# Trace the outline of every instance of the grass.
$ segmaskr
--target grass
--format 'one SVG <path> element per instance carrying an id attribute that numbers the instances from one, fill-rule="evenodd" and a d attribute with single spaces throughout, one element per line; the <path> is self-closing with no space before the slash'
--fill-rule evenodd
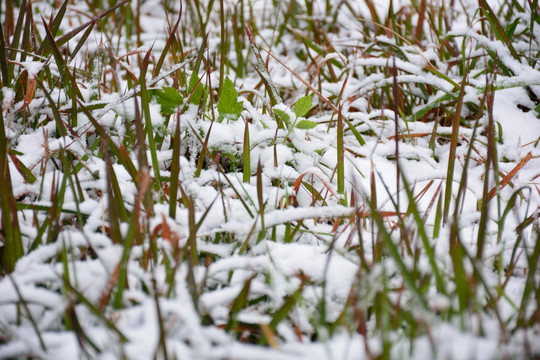
<path id="1" fill-rule="evenodd" d="M 0 316 L 0 358 L 51 356 L 51 332 L 75 334 L 78 353 L 90 358 L 111 355 L 130 359 L 141 325 L 132 324 L 135 315 L 156 320 L 144 358 L 223 358 L 224 340 L 213 332 L 268 351 L 285 352 L 285 344 L 329 343 L 345 333 L 371 359 L 413 358 L 427 348 L 431 358 L 457 358 L 444 339 L 462 334 L 490 342 L 492 353 L 472 352 L 472 358 L 538 358 L 540 295 L 537 266 L 540 259 L 539 174 L 527 166 L 538 158 L 539 139 L 523 146 L 527 155 L 511 158 L 505 131 L 493 109 L 502 90 L 522 88 L 525 99 L 515 106 L 524 114 L 540 116 L 539 81 L 538 2 L 501 1 L 497 6 L 481 0 L 472 12 L 468 2 L 452 7 L 427 0 L 406 2 L 382 12 L 376 1 L 300 2 L 294 0 L 247 2 L 159 1 L 147 3 L 88 1 L 84 3 L 4 0 L 0 7 L 0 103 L 0 212 L 0 284 L 7 297 L 0 301 L 0 308 L 16 310 L 16 316 Z M 21 340 L 24 332 L 36 338 L 35 347 Z M 41 276 L 33 274 L 31 264 L 46 266 Z M 456 22 L 466 23 L 472 30 L 453 28 Z M 9 349 L 10 344 L 23 344 L 22 350 Z"/>

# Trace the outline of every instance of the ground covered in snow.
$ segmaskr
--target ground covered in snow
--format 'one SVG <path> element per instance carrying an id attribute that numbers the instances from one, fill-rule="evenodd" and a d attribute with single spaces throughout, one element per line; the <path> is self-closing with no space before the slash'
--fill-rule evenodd
<path id="1" fill-rule="evenodd" d="M 101 359 L 539 359 L 540 353 L 540 19 L 537 1 L 393 1 L 305 1 L 285 0 L 127 1 L 86 1 L 2 3 L 1 90 L 0 185 L 2 222 L 0 234 L 0 358 Z"/>

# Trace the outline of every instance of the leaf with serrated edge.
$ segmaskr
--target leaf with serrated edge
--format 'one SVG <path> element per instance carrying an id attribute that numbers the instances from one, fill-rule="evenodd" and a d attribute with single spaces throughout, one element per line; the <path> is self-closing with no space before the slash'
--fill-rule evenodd
<path id="1" fill-rule="evenodd" d="M 182 96 L 174 88 L 168 87 L 164 87 L 160 90 L 156 90 L 153 94 L 154 97 L 160 106 L 161 110 L 164 115 L 171 115 L 175 112 L 175 108 L 181 104 L 182 104 L 183 100 Z"/>
<path id="2" fill-rule="evenodd" d="M 227 77 L 226 77 L 222 88 L 219 100 L 217 105 L 220 115 L 228 118 L 232 120 L 237 120 L 239 117 L 243 108 L 243 103 L 238 101 L 238 94 L 236 90 L 232 81 Z"/>

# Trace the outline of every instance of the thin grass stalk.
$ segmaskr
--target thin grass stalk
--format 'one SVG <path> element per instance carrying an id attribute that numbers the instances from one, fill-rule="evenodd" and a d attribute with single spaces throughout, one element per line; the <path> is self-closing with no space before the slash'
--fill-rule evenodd
<path id="1" fill-rule="evenodd" d="M 60 25 L 65 14 L 66 8 L 69 0 L 65 0 L 62 4 L 53 19 L 52 13 L 48 25 L 44 19 L 42 14 L 41 16 L 44 27 L 50 32 L 50 36 L 47 36 L 36 53 L 44 56 L 49 55 L 52 50 L 53 46 L 61 47 L 64 44 L 53 44 Z"/>
<path id="2" fill-rule="evenodd" d="M 118 244 L 122 243 L 122 238 L 120 228 L 119 219 L 120 207 L 124 205 L 119 205 L 123 202 L 122 197 L 117 198 L 113 187 L 118 189 L 118 185 L 108 150 L 103 139 L 101 143 L 103 153 L 106 165 L 106 171 L 107 181 L 106 188 L 109 208 L 108 213 L 110 229 L 110 235 L 112 242 Z"/>
<path id="3" fill-rule="evenodd" d="M 539 17 L 538 0 L 533 0 L 532 3 L 529 0 L 529 4 L 531 12 L 529 30 L 529 53 L 532 54 L 533 50 L 533 42 L 536 38 L 534 30 L 535 24 Z M 529 66 L 534 67 L 538 60 L 538 59 L 532 56 L 529 60 Z M 524 12 L 524 9 L 519 9 L 520 12 Z"/>
<path id="4" fill-rule="evenodd" d="M 259 215 L 261 223 L 261 230 L 258 237 L 257 242 L 260 242 L 264 237 L 266 233 L 265 228 L 265 212 L 266 202 L 264 201 L 263 190 L 262 179 L 263 173 L 262 166 L 259 159 L 257 170 L 256 178 L 257 192 L 257 196 L 259 212 L 258 216 Z"/>
<path id="5" fill-rule="evenodd" d="M 255 278 L 256 274 L 251 276 L 251 277 L 247 279 L 238 295 L 234 300 L 229 311 L 228 321 L 224 329 L 228 332 L 238 332 L 238 324 L 237 315 L 241 310 L 245 309 L 248 304 L 248 299 L 251 283 L 254 278 Z"/>
<path id="6" fill-rule="evenodd" d="M 66 289 L 68 293 L 75 295 L 76 299 L 86 306 L 92 315 L 93 314 L 98 319 L 102 322 L 117 335 L 119 336 L 120 340 L 124 343 L 128 341 L 128 339 L 116 326 L 113 321 L 110 320 L 103 311 L 98 308 L 81 293 L 70 283 L 64 281 L 63 284 Z"/>
<path id="7" fill-rule="evenodd" d="M 273 331 L 275 331 L 280 322 L 287 318 L 293 309 L 300 299 L 303 292 L 304 286 L 304 280 L 300 285 L 298 289 L 292 294 L 286 297 L 284 302 L 282 306 L 271 315 L 272 320 L 270 321 L 269 326 Z"/>
<path id="8" fill-rule="evenodd" d="M 465 257 L 465 251 L 459 236 L 459 224 L 454 220 L 450 226 L 449 250 L 452 262 L 454 275 L 454 283 L 456 286 L 456 291 L 458 296 L 459 306 L 458 313 L 460 317 L 461 328 L 465 330 L 465 319 L 470 301 L 472 296 L 469 285 L 464 263 Z"/>
<path id="9" fill-rule="evenodd" d="M 0 2 L 0 14 L 4 15 L 5 23 L 1 27 L 5 27 L 6 37 L 8 40 L 13 32 L 14 26 L 14 15 L 13 0 L 5 0 L 5 9 L 1 8 L 3 7 L 2 2 Z"/>
<path id="10" fill-rule="evenodd" d="M 191 5 L 190 8 L 191 10 L 195 9 L 195 11 L 197 18 L 199 27 L 195 29 L 198 33 L 199 36 L 203 34 L 206 34 L 206 24 L 203 20 L 201 8 L 200 0 L 190 0 L 189 3 Z M 191 19 L 195 19 L 195 16 L 192 15 Z"/>
<path id="11" fill-rule="evenodd" d="M 464 161 L 462 176 L 459 185 L 458 191 L 456 196 L 455 207 L 456 210 L 454 214 L 455 222 L 458 218 L 458 213 L 462 212 L 462 207 L 464 204 L 465 197 L 467 184 L 469 163 L 471 159 L 474 142 L 476 141 L 476 133 L 478 126 L 479 119 L 477 119 L 474 125 L 472 134 L 469 140 L 469 147 L 466 155 Z"/>
<path id="12" fill-rule="evenodd" d="M 71 95 L 71 102 L 72 104 L 71 109 L 69 126 L 72 128 L 76 128 L 78 123 L 77 118 L 78 120 L 77 102 L 76 97 L 77 99 L 78 86 L 76 82 L 76 69 L 74 66 L 73 71 L 74 72 L 70 74 L 71 86 L 70 85 Z M 69 74 L 69 69 L 65 69 L 67 70 Z M 73 131 L 72 129 L 69 130 Z"/>
<path id="13" fill-rule="evenodd" d="M 54 41 L 58 47 L 61 47 L 78 34 L 89 27 L 92 28 L 101 20 L 120 7 L 133 0 L 123 0 L 114 5 L 114 6 L 99 14 L 87 22 L 77 27 L 58 38 Z M 43 56 L 46 56 L 50 54 L 52 50 L 51 43 L 47 41 L 44 41 L 36 53 Z M 86 30 L 83 36 L 75 49 L 80 48 L 79 43 L 82 47 L 83 40 L 89 35 L 89 30 Z M 72 57 L 74 56 L 72 52 Z"/>
<path id="14" fill-rule="evenodd" d="M 2 76 L 2 85 L 3 83 L 5 87 L 10 85 L 10 74 L 9 70 L 10 68 L 10 64 L 8 60 L 5 41 L 4 36 L 3 26 L 0 23 L 0 68 Z"/>
<path id="15" fill-rule="evenodd" d="M 15 268 L 15 264 L 19 258 L 23 256 L 24 252 L 18 217 L 18 213 L 15 200 L 13 195 L 11 179 L 7 154 L 8 145 L 5 134 L 3 115 L 0 110 L 0 195 L 1 217 L 1 230 L 4 240 L 4 245 L 0 252 L 2 256 L 2 265 L 0 265 L 0 272 L 5 273 L 12 272 Z"/>
<path id="16" fill-rule="evenodd" d="M 206 134 L 205 133 L 205 137 L 201 152 L 198 155 L 198 159 L 196 169 L 194 175 L 197 179 L 199 177 L 203 169 L 205 163 L 205 159 L 208 153 L 208 157 L 215 157 L 211 152 L 207 152 L 209 139 L 212 132 L 214 121 L 212 121 Z M 197 114 L 197 117 L 200 118 L 203 116 L 203 110 L 204 92 L 202 95 Z"/>
<path id="17" fill-rule="evenodd" d="M 47 25 L 42 16 L 42 20 L 46 33 L 46 37 L 48 40 L 52 49 L 52 52 L 60 74 L 60 83 L 63 85 L 66 95 L 69 99 L 70 94 L 72 100 L 75 101 L 74 99 L 80 99 L 84 101 L 83 97 L 78 88 L 77 84 L 75 80 L 72 76 L 68 68 L 66 60 L 63 59 L 62 54 L 58 45 L 54 40 L 54 36 L 51 30 Z M 77 117 L 76 116 L 71 120 L 75 122 L 74 126 L 76 126 L 76 122 Z M 62 127 L 65 125 L 61 125 Z"/>
<path id="18" fill-rule="evenodd" d="M 247 119 L 245 121 L 244 139 L 243 144 L 243 182 L 245 183 L 249 183 L 250 181 L 251 176 L 250 159 L 250 151 L 251 147 L 250 146 L 249 127 L 249 123 Z"/>
<path id="19" fill-rule="evenodd" d="M 239 192 L 226 174 L 218 160 L 212 156 L 211 159 L 217 167 L 219 173 L 223 175 L 225 179 L 240 201 L 252 219 L 255 216 Z M 200 137 L 196 130 L 190 124 L 189 125 L 193 135 L 197 138 L 198 142 L 203 145 L 203 149 L 208 152 L 210 152 L 204 142 Z"/>
<path id="20" fill-rule="evenodd" d="M 266 87 L 272 106 L 282 103 L 282 100 L 277 89 L 275 85 L 272 81 L 266 65 L 260 53 L 259 48 L 249 27 L 245 27 L 246 34 L 250 42 L 251 48 L 256 59 L 254 66 L 254 68 L 257 72 L 261 78 Z M 278 126 L 281 128 L 285 128 L 281 121 L 278 119 Z M 271 52 L 268 53 L 272 56 Z"/>
<path id="21" fill-rule="evenodd" d="M 151 182 L 147 167 L 140 170 L 138 178 L 138 185 L 139 191 L 136 198 L 133 211 L 131 217 L 127 234 L 124 240 L 124 243 L 122 256 L 118 265 L 118 275 L 117 288 L 113 298 L 113 308 L 118 309 L 123 307 L 123 293 L 128 286 L 127 277 L 129 258 L 135 241 L 139 239 L 141 235 L 141 227 L 140 220 L 141 206 L 146 193 L 150 191 Z"/>
<path id="22" fill-rule="evenodd" d="M 465 92 L 466 79 L 468 75 L 468 66 L 462 78 L 460 91 L 457 99 L 457 103 L 452 122 L 452 130 L 449 156 L 447 170 L 445 193 L 443 216 L 443 222 L 446 223 L 450 207 L 452 192 L 452 187 L 454 176 L 454 165 L 456 161 L 456 151 L 458 144 L 458 140 L 461 118 L 461 114 Z"/>
<path id="23" fill-rule="evenodd" d="M 177 31 L 181 21 L 183 12 L 183 3 L 184 2 L 180 1 L 180 8 L 178 18 L 173 28 L 169 30 L 169 36 L 159 59 L 153 70 L 153 74 L 154 78 L 158 75 L 161 69 L 168 52 L 172 48 L 174 48 L 173 44 L 176 36 Z M 174 50 L 170 52 L 174 55 L 176 55 Z"/>
<path id="24" fill-rule="evenodd" d="M 51 208 L 49 214 L 51 214 L 51 225 L 49 229 L 48 236 L 48 242 L 56 241 L 60 232 L 61 228 L 61 224 L 62 206 L 64 203 L 65 195 L 67 187 L 67 179 L 70 175 L 70 166 L 61 170 L 63 170 L 63 174 L 58 176 L 62 178 L 60 186 L 55 181 L 51 186 Z M 61 149 L 59 155 L 61 163 L 62 159 L 65 155 L 65 149 Z"/>
<path id="25" fill-rule="evenodd" d="M 70 324 L 70 329 L 74 334 L 77 339 L 78 344 L 82 352 L 87 359 L 92 357 L 85 345 L 88 344 L 93 349 L 95 353 L 100 353 L 101 349 L 94 343 L 86 333 L 83 328 L 80 321 L 76 311 L 75 310 L 75 304 L 70 300 L 67 306 L 66 306 L 64 318 L 66 322 Z"/>
<path id="26" fill-rule="evenodd" d="M 177 110 L 176 117 L 177 115 L 175 130 L 172 141 L 172 146 L 173 150 L 171 162 L 171 173 L 170 177 L 169 194 L 169 216 L 175 220 L 178 201 L 177 203 L 179 181 L 180 165 L 180 148 L 181 144 L 180 127 L 180 110 Z"/>
<path id="27" fill-rule="evenodd" d="M 156 310 L 156 314 L 158 322 L 159 334 L 159 339 L 156 351 L 155 350 L 154 360 L 161 359 L 169 359 L 167 351 L 166 340 L 166 332 L 164 322 L 164 320 L 159 302 L 159 293 L 156 279 L 153 274 L 151 279 L 153 290 L 155 306 Z"/>
<path id="28" fill-rule="evenodd" d="M 149 108 L 150 98 L 146 85 L 146 78 L 145 78 L 149 63 L 152 49 L 150 49 L 142 61 L 139 79 L 140 86 L 141 108 L 142 106 L 145 123 L 146 135 L 148 142 L 148 146 L 151 156 L 153 172 L 154 172 L 154 184 L 156 189 L 161 189 L 161 179 L 158 159 L 157 158 L 157 150 L 154 138 L 154 132 Z M 139 145 L 144 147 L 144 143 Z"/>
<path id="29" fill-rule="evenodd" d="M 10 60 L 12 61 L 16 60 L 18 50 L 19 46 L 19 41 L 23 38 L 22 34 L 22 30 L 24 19 L 26 12 L 27 1 L 23 0 L 19 8 L 19 12 L 16 25 L 15 26 L 14 31 L 11 38 L 12 40 L 10 44 L 9 44 L 11 49 L 10 56 Z M 12 78 L 13 72 L 14 64 L 10 64 L 9 72 Z"/>
<path id="30" fill-rule="evenodd" d="M 243 13 L 244 15 L 243 6 L 243 0 L 239 0 L 241 1 L 235 6 L 234 15 L 231 17 L 234 43 L 237 62 L 236 73 L 237 78 L 244 78 L 244 59 L 242 51 L 244 47 L 243 34 L 244 24 Z M 237 18 L 238 18 L 240 15 L 240 25 Z M 240 8 L 240 11 L 237 9 Z"/>
<path id="31" fill-rule="evenodd" d="M 480 208 L 480 218 L 477 242 L 477 251 L 476 256 L 478 261 L 482 261 L 483 250 L 487 233 L 487 225 L 489 218 L 489 200 L 488 195 L 490 187 L 490 174 L 491 166 L 497 161 L 496 157 L 495 148 L 496 144 L 494 130 L 493 110 L 494 92 L 495 91 L 493 86 L 486 86 L 486 98 L 488 118 L 488 122 L 486 131 L 487 141 L 487 154 L 485 164 L 484 180 L 481 205 Z M 494 168 L 493 174 L 496 186 L 498 182 L 497 177 L 496 168 Z"/>
<path id="32" fill-rule="evenodd" d="M 67 257 L 67 246 L 65 238 L 62 238 L 62 249 L 60 255 L 60 261 L 62 265 L 62 269 L 63 271 L 61 275 L 62 279 L 65 283 L 69 283 L 71 280 L 69 267 Z M 71 331 L 74 327 L 72 322 L 72 318 L 69 314 L 68 309 L 64 313 L 64 320 L 66 323 L 66 329 Z"/>
<path id="33" fill-rule="evenodd" d="M 338 114 L 337 123 L 337 169 L 337 190 L 339 195 L 343 196 L 345 193 L 345 170 L 344 163 L 345 159 L 344 154 L 344 143 L 343 122 L 343 118 L 340 110 Z M 343 205 L 347 205 L 345 199 Z"/>
<path id="34" fill-rule="evenodd" d="M 479 313 L 487 309 L 491 309 L 495 316 L 501 331 L 503 340 L 506 336 L 506 323 L 503 319 L 499 310 L 498 305 L 492 293 L 492 287 L 491 282 L 486 279 L 482 272 L 482 262 L 477 261 L 476 257 L 470 254 L 466 248 L 460 243 L 464 258 L 468 260 L 472 266 L 474 281 L 471 281 L 469 276 L 467 279 L 466 285 L 468 285 L 470 292 L 473 296 L 469 301 L 469 305 L 473 305 L 472 309 L 478 313 Z M 485 298 L 486 304 L 479 304 L 476 301 L 477 289 L 479 284 L 482 284 L 485 294 Z"/>
<path id="35" fill-rule="evenodd" d="M 132 44 L 131 42 L 133 33 L 135 29 L 135 17 L 131 8 L 131 6 L 127 6 L 122 9 L 122 13 L 124 25 L 125 30 L 123 38 L 125 39 L 125 46 L 127 49 L 132 48 Z"/>
<path id="36" fill-rule="evenodd" d="M 31 47 L 32 43 L 32 39 L 34 23 L 32 13 L 33 9 L 30 5 L 26 10 L 26 17 L 25 22 L 22 42 L 21 46 L 21 50 L 25 50 L 20 53 L 20 61 L 23 62 L 26 60 L 27 53 L 31 53 L 34 51 Z"/>
<path id="37" fill-rule="evenodd" d="M 405 175 L 401 173 L 404 188 L 407 194 L 409 203 L 409 208 L 413 215 L 417 228 L 418 234 L 421 238 L 424 249 L 429 261 L 430 266 L 436 281 L 437 290 L 443 294 L 447 294 L 445 281 L 439 270 L 439 266 L 435 256 L 434 247 L 429 241 L 425 227 L 425 223 L 421 216 L 415 201 L 413 192 L 406 180 Z"/>
<path id="38" fill-rule="evenodd" d="M 197 239 L 196 240 L 197 226 L 195 219 L 195 215 L 194 201 L 192 197 L 189 197 L 188 202 L 188 213 L 189 235 L 186 245 L 187 251 L 186 250 L 188 261 L 188 272 L 186 277 L 186 281 L 188 286 L 189 292 L 192 298 L 193 304 L 197 313 L 200 313 L 199 306 L 199 293 L 194 273 L 195 268 L 198 264 Z"/>
<path id="39" fill-rule="evenodd" d="M 29 308 L 27 302 L 22 295 L 18 285 L 10 274 L 8 274 L 8 278 L 9 278 L 16 292 L 22 306 L 25 311 L 29 321 L 38 338 L 41 349 L 45 352 L 47 352 L 47 347 L 44 341 L 40 330 L 37 323 L 32 315 L 32 313 Z"/>
<path id="40" fill-rule="evenodd" d="M 514 59 L 520 62 L 520 58 L 512 43 L 508 37 L 503 27 L 499 21 L 496 15 L 486 0 L 479 0 L 478 2 L 482 12 L 490 24 L 490 28 L 492 29 L 496 36 L 507 48 Z"/>
<path id="41" fill-rule="evenodd" d="M 130 175 L 135 182 L 138 183 L 137 179 L 138 173 L 126 149 L 122 145 L 119 149 L 114 142 L 110 137 L 102 126 L 98 122 L 93 116 L 85 105 L 85 104 L 78 100 L 79 107 L 87 117 L 92 124 L 99 137 L 105 140 L 108 148 L 118 160 L 124 167 Z M 53 113 L 56 108 L 53 106 Z M 49 96 L 50 102 L 52 100 Z M 47 96 L 49 94 L 45 93 Z"/>
<path id="42" fill-rule="evenodd" d="M 540 310 L 540 285 L 538 285 L 537 276 L 538 267 L 540 262 L 540 229 L 536 223 L 534 231 L 536 234 L 536 239 L 531 239 L 534 244 L 534 249 L 532 254 L 527 254 L 528 265 L 526 281 L 518 314 L 518 319 L 516 325 L 515 330 L 522 328 L 532 327 L 540 322 L 537 315 Z M 529 319 L 526 318 L 527 314 L 530 314 L 528 307 L 530 302 L 532 299 L 531 292 L 534 296 L 536 301 L 536 307 L 535 312 L 531 315 Z"/>
<path id="43" fill-rule="evenodd" d="M 33 173 L 25 166 L 23 162 L 19 160 L 12 150 L 7 149 L 7 154 L 10 158 L 12 163 L 16 168 L 20 174 L 24 177 L 24 179 L 27 183 L 32 184 L 37 180 Z"/>
<path id="44" fill-rule="evenodd" d="M 225 75 L 225 60 L 227 57 L 227 49 L 228 35 L 226 27 L 225 20 L 224 0 L 220 0 L 220 34 L 221 38 L 220 45 L 220 52 L 219 77 L 219 94 L 222 88 Z"/>
<path id="45" fill-rule="evenodd" d="M 73 170 L 74 169 L 72 161 L 70 161 L 70 153 L 66 151 L 60 152 L 62 164 L 64 169 L 70 169 L 65 172 L 69 187 L 71 190 L 75 205 L 75 211 L 77 215 L 77 220 L 82 227 L 83 225 L 83 216 L 80 208 L 80 204 L 84 199 L 84 195 L 81 194 L 80 184 L 78 181 L 76 174 Z M 80 189 L 80 192 L 76 191 Z"/>
<path id="46" fill-rule="evenodd" d="M 517 261 L 516 256 L 519 250 L 522 241 L 524 237 L 523 230 L 527 225 L 525 220 L 520 223 L 520 224 L 517 228 L 517 237 L 513 245 L 508 267 L 506 270 L 506 278 L 504 282 L 501 286 L 501 294 L 508 282 L 513 275 Z M 520 195 L 524 198 L 531 198 L 532 189 L 528 187 L 522 187 L 514 192 L 508 201 L 507 205 L 498 221 L 499 230 L 499 234 L 502 234 L 505 224 L 506 218 L 511 211 L 518 209 L 517 199 Z M 503 255 L 506 248 L 504 245 L 503 250 L 497 255 L 496 264 L 499 275 L 502 275 L 504 270 L 503 265 Z M 524 215 L 524 219 L 528 218 L 527 217 L 529 210 L 530 203 L 528 202 Z M 524 194 L 525 190 L 529 192 L 528 196 Z"/>
<path id="47" fill-rule="evenodd" d="M 397 206 L 396 210 L 399 214 L 400 210 L 400 184 L 401 172 L 399 158 L 399 117 L 398 113 L 399 107 L 398 103 L 399 101 L 399 90 L 397 80 L 397 70 L 395 58 L 395 54 L 392 58 L 393 63 L 392 67 L 393 87 L 392 85 L 393 99 L 394 122 L 395 140 L 395 148 L 396 170 L 396 198 Z"/>
<path id="48" fill-rule="evenodd" d="M 378 209 L 374 207 L 370 201 L 367 201 L 370 207 L 371 216 L 377 226 L 377 228 L 381 237 L 382 243 L 388 250 L 391 258 L 395 261 L 397 267 L 405 283 L 420 306 L 425 310 L 429 309 L 427 302 L 416 284 L 416 280 L 413 275 L 408 269 L 398 248 L 391 236 L 384 223 L 383 218 Z M 379 261 L 376 257 L 374 261 L 375 262 Z"/>
<path id="49" fill-rule="evenodd" d="M 137 0 L 137 3 L 135 17 L 135 30 L 137 42 L 137 47 L 141 47 L 142 46 L 141 35 L 142 32 L 141 27 L 141 11 L 142 0 Z"/>
<path id="50" fill-rule="evenodd" d="M 53 38 L 55 37 L 59 29 L 65 15 L 67 7 L 69 0 L 64 0 L 64 1 L 58 9 L 54 18 L 51 18 L 50 27 Z"/>

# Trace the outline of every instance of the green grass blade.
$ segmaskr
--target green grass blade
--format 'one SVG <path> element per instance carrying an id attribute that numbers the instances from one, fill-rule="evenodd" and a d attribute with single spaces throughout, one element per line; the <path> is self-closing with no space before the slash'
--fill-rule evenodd
<path id="1" fill-rule="evenodd" d="M 229 319 L 225 329 L 227 332 L 232 331 L 237 331 L 238 323 L 236 316 L 239 312 L 245 308 L 248 303 L 248 297 L 252 280 L 254 279 L 255 275 L 254 275 L 247 279 L 238 295 L 234 300 L 231 306 L 229 313 Z"/>
<path id="2" fill-rule="evenodd" d="M 14 153 L 8 149 L 8 154 L 10 157 L 12 162 L 27 183 L 32 184 L 37 180 L 36 178 L 30 170 L 26 167 L 24 163 L 20 161 Z"/>
<path id="3" fill-rule="evenodd" d="M 243 182 L 245 183 L 249 183 L 250 181 L 251 174 L 250 161 L 250 149 L 249 127 L 249 123 L 246 119 L 245 124 L 244 136 L 243 147 Z"/>
<path id="4" fill-rule="evenodd" d="M 107 177 L 106 186 L 108 201 L 108 213 L 110 229 L 110 236 L 113 243 L 120 244 L 122 243 L 122 239 L 119 221 L 120 208 L 123 208 L 123 201 L 121 195 L 118 197 L 116 191 L 119 191 L 115 173 L 113 168 L 108 149 L 106 147 L 104 141 L 102 141 L 102 146 L 106 168 Z M 125 209 L 123 215 L 125 218 Z"/>
<path id="5" fill-rule="evenodd" d="M 141 64 L 139 80 L 140 88 L 141 105 L 144 114 L 146 134 L 148 142 L 148 148 L 151 154 L 152 166 L 154 174 L 154 180 L 156 189 L 161 189 L 161 180 L 159 164 L 157 157 L 157 153 L 159 149 L 156 148 L 156 144 L 154 140 L 154 130 L 152 124 L 151 116 L 149 108 L 150 96 L 146 86 L 146 77 L 145 77 L 148 67 L 152 50 L 151 48 L 147 53 Z"/>
<path id="6" fill-rule="evenodd" d="M 278 309 L 271 315 L 272 319 L 269 324 L 270 328 L 275 331 L 280 322 L 288 317 L 291 312 L 293 308 L 298 302 L 301 298 L 304 288 L 304 284 L 300 284 L 302 285 L 291 295 L 287 296 L 282 306 Z"/>
<path id="7" fill-rule="evenodd" d="M 409 211 L 413 214 L 417 228 L 418 234 L 419 234 L 432 271 L 436 281 L 437 289 L 440 293 L 446 294 L 446 286 L 445 281 L 439 270 L 439 265 L 435 256 L 434 249 L 434 245 L 430 244 L 426 231 L 424 222 L 420 214 L 414 198 L 414 194 L 407 181 L 403 172 L 401 175 L 403 183 L 403 186 L 407 194 L 409 201 Z"/>
<path id="8" fill-rule="evenodd" d="M 465 86 L 466 78 L 468 75 L 468 71 L 465 71 L 463 76 L 462 83 L 457 101 L 456 110 L 455 108 L 452 124 L 452 130 L 449 156 L 447 170 L 444 205 L 443 215 L 444 223 L 447 220 L 450 207 L 452 192 L 452 188 L 454 176 L 454 165 L 456 161 L 456 151 L 458 144 L 458 139 L 461 120 L 461 113 L 463 105 L 463 101 L 465 94 Z"/>
<path id="9" fill-rule="evenodd" d="M 337 189 L 339 195 L 345 195 L 345 163 L 344 165 L 345 158 L 344 153 L 343 118 L 340 110 L 338 114 L 337 125 L 337 149 L 336 147 L 337 155 Z M 346 201 L 345 199 L 343 205 L 346 205 Z"/>
<path id="10" fill-rule="evenodd" d="M 256 63 L 255 61 L 254 67 L 267 89 L 271 104 L 274 106 L 283 102 L 276 87 L 272 81 L 270 75 L 263 59 L 260 53 L 259 48 L 253 37 L 251 30 L 246 26 L 245 30 L 251 45 L 251 48 L 255 57 Z"/>
<path id="11" fill-rule="evenodd" d="M 372 218 L 376 224 L 382 239 L 382 243 L 389 252 L 390 256 L 394 261 L 405 283 L 418 303 L 424 310 L 428 310 L 429 307 L 426 301 L 416 283 L 416 279 L 406 265 L 398 248 L 387 229 L 384 223 L 383 218 L 376 208 L 369 202 L 370 209 Z"/>
<path id="12" fill-rule="evenodd" d="M 175 130 L 172 141 L 172 145 L 173 151 L 172 155 L 170 172 L 171 172 L 170 178 L 169 193 L 169 216 L 174 219 L 176 216 L 176 211 L 178 203 L 177 201 L 178 195 L 179 180 L 180 166 L 180 145 L 181 140 L 180 131 L 180 110 L 177 113 Z"/>
<path id="13" fill-rule="evenodd" d="M 85 106 L 79 101 L 79 107 L 85 114 L 94 127 L 99 136 L 104 139 L 109 149 L 124 166 L 134 181 L 137 179 L 138 174 L 136 169 L 127 152 L 122 145 L 119 149 L 114 142 L 110 137 L 105 130 L 97 121 Z"/>
<path id="14" fill-rule="evenodd" d="M 9 278 L 16 292 L 20 302 L 24 309 L 32 327 L 38 338 L 40 346 L 43 351 L 48 351 L 44 341 L 40 330 L 37 323 L 34 318 L 28 306 L 27 302 L 22 295 L 18 285 L 10 274 L 8 274 L 8 278 Z"/>
<path id="15" fill-rule="evenodd" d="M 1 272 L 10 272 L 14 270 L 16 261 L 24 254 L 22 239 L 18 219 L 18 213 L 15 200 L 13 194 L 7 152 L 7 143 L 5 135 L 3 116 L 0 111 L 0 203 L 2 214 L 0 234 L 2 234 L 4 245 L 0 252 L 2 261 L 0 267 Z"/>
<path id="16" fill-rule="evenodd" d="M 491 28 L 494 32 L 497 38 L 502 42 L 503 42 L 508 49 L 513 58 L 520 62 L 519 56 L 512 43 L 508 37 L 507 37 L 506 33 L 494 12 L 486 0 L 479 0 L 479 5 L 482 9 L 487 19 L 491 26 Z"/>
<path id="17" fill-rule="evenodd" d="M 233 184 L 221 166 L 221 165 L 218 160 L 214 157 L 212 156 L 211 158 L 218 170 L 223 176 L 229 185 L 233 190 L 250 216 L 250 217 L 254 217 L 253 213 L 239 192 Z M 192 133 L 197 139 L 199 143 L 203 145 L 203 149 L 205 149 L 205 151 L 209 152 L 209 149 L 206 147 L 204 142 L 200 137 L 196 130 L 189 124 L 190 127 L 192 131 Z"/>
<path id="18" fill-rule="evenodd" d="M 2 85 L 3 83 L 5 87 L 6 86 L 10 85 L 11 76 L 9 74 L 10 64 L 9 66 L 6 48 L 6 44 L 4 39 L 4 35 L 3 26 L 0 26 L 0 69 L 2 76 Z"/>
<path id="19" fill-rule="evenodd" d="M 156 77 L 159 73 L 166 57 L 175 40 L 176 33 L 182 18 L 183 11 L 183 2 L 180 2 L 180 8 L 178 18 L 175 24 L 172 29 L 170 29 L 168 38 L 164 48 L 158 61 L 154 68 L 154 77 Z"/>

